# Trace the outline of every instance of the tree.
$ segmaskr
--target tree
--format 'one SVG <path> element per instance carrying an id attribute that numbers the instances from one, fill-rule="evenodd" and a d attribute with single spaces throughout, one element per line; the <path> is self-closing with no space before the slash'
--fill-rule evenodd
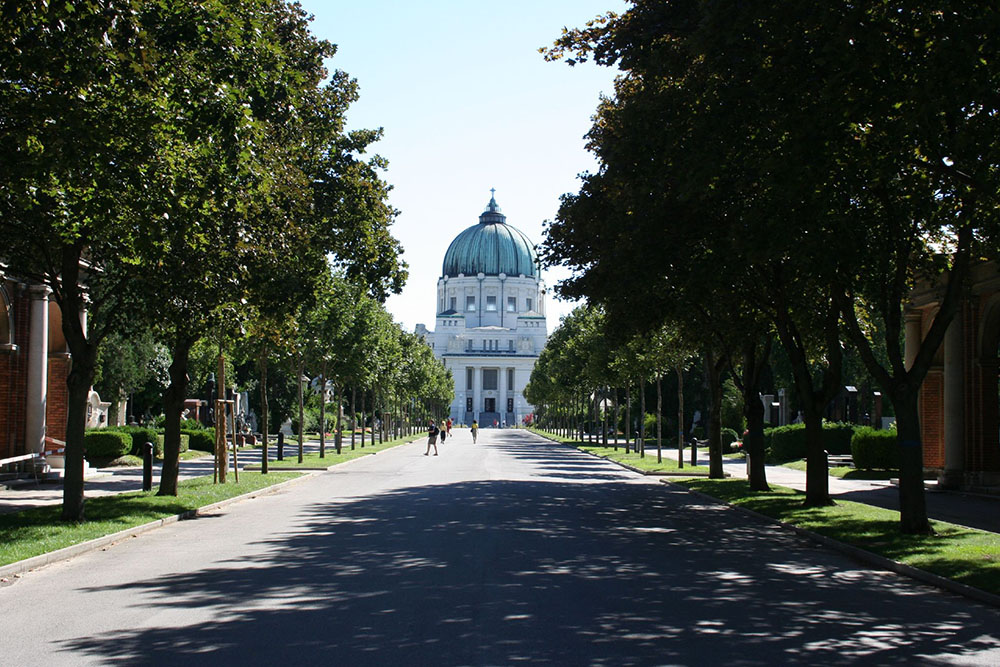
<path id="1" fill-rule="evenodd" d="M 144 233 L 160 219 L 155 188 L 149 188 L 150 167 L 161 123 L 154 44 L 142 24 L 142 3 L 123 0 L 98 3 L 31 3 L 4 7 L 4 39 L 0 41 L 0 200 L 0 232 L 5 240 L 4 257 L 13 272 L 47 285 L 62 313 L 63 330 L 74 362 L 69 374 L 66 458 L 62 519 L 76 522 L 84 518 L 83 476 L 86 400 L 95 375 L 100 342 L 121 326 L 120 312 L 136 295 L 130 288 L 132 279 L 145 270 L 142 259 L 149 245 Z M 92 325 L 86 328 L 82 314 L 88 310 Z"/>

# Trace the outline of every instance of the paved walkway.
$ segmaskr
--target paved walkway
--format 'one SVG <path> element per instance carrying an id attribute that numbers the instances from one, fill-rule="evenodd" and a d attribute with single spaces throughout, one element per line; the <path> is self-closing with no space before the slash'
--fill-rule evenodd
<path id="1" fill-rule="evenodd" d="M 940 491 L 930 482 L 926 495 L 928 516 L 933 519 L 993 532 L 1000 533 L 1000 497 Z M 848 480 L 830 476 L 830 494 L 836 498 L 859 502 L 898 511 L 899 507 L 898 488 L 887 480 Z M 804 491 L 806 484 L 806 472 L 769 464 L 766 468 L 767 482 Z M 745 459 L 724 459 L 724 471 L 734 478 L 747 478 Z M 707 452 L 698 451 L 698 465 L 709 466 L 709 461 Z M 676 460 L 677 450 L 664 448 L 663 456 Z M 656 456 L 655 445 L 652 449 L 647 445 L 646 455 Z M 690 448 L 685 448 L 685 465 L 690 461 Z"/>
<path id="2" fill-rule="evenodd" d="M 37 483 L 32 479 L 22 479 L 12 483 L 0 483 L 0 514 L 15 512 L 34 507 L 61 503 L 63 494 L 62 480 L 43 480 Z M 124 492 L 142 490 L 142 467 L 96 469 L 85 481 L 85 497 L 93 497 L 118 494 Z M 213 459 L 209 456 L 180 462 L 179 480 L 213 474 Z M 241 470 L 244 466 L 259 465 L 261 451 L 258 447 L 239 450 L 238 460 Z M 284 451 L 285 459 L 297 457 L 297 441 L 286 441 Z M 153 488 L 157 487 L 160 479 L 161 463 L 155 462 L 153 473 Z M 305 453 L 319 451 L 319 443 L 306 441 L 304 448 Z M 276 458 L 276 445 L 272 444 L 270 448 L 270 461 Z"/>

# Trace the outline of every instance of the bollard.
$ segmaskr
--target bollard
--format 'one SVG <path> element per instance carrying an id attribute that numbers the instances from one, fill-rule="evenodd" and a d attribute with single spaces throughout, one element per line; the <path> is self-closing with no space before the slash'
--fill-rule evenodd
<path id="1" fill-rule="evenodd" d="M 143 447 L 143 491 L 150 491 L 152 487 L 153 446 L 151 442 L 146 442 Z"/>
<path id="2" fill-rule="evenodd" d="M 284 435 L 282 431 L 277 434 L 277 460 L 282 462 L 283 458 Z"/>

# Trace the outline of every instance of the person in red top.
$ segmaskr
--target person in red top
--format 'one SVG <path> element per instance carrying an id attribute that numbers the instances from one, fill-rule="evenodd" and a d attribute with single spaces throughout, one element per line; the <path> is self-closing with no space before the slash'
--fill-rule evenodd
<path id="1" fill-rule="evenodd" d="M 446 422 L 446 431 L 448 435 L 448 437 L 451 437 L 452 423 L 453 423 L 451 418 L 449 417 Z"/>

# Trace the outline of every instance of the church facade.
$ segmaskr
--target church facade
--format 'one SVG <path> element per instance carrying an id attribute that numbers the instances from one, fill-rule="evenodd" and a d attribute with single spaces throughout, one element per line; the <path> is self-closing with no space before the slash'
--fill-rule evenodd
<path id="1" fill-rule="evenodd" d="M 534 410 L 522 393 L 547 338 L 544 292 L 537 255 L 533 243 L 520 231 L 509 224 L 492 196 L 478 223 L 462 231 L 447 248 L 437 286 L 435 331 L 429 331 L 424 324 L 417 324 L 417 332 L 431 345 L 435 355 L 452 371 L 455 383 L 455 398 L 448 413 L 454 422 L 465 424 L 477 420 L 482 427 L 520 424 Z"/>

